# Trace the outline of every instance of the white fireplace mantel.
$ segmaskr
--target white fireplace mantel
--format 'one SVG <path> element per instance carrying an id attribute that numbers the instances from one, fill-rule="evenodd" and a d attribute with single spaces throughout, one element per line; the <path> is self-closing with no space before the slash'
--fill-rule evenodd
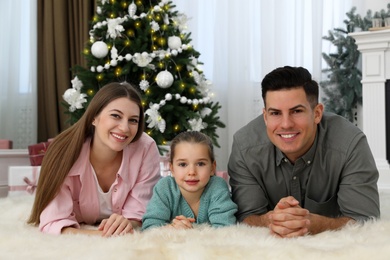
<path id="1" fill-rule="evenodd" d="M 380 188 L 390 189 L 390 167 L 386 157 L 386 134 L 385 83 L 387 79 L 390 79 L 390 30 L 379 30 L 375 31 L 367 31 L 348 34 L 353 37 L 362 55 L 362 93 L 363 97 L 362 114 L 362 129 L 366 135 L 380 174 L 380 178 L 378 184 Z"/>

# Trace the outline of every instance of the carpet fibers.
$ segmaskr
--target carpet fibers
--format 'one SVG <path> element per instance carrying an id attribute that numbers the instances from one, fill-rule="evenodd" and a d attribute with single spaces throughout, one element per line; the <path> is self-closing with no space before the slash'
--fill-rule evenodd
<path id="1" fill-rule="evenodd" d="M 37 229 L 24 223 L 30 211 L 33 200 L 32 196 L 9 197 L 0 199 L 0 259 L 135 259 L 258 259 L 371 259 L 390 259 L 390 192 L 381 192 L 381 220 L 360 225 L 350 225 L 339 231 L 326 232 L 313 236 L 308 236 L 291 239 L 283 239 L 270 236 L 266 228 L 253 228 L 243 225 L 215 229 L 202 225 L 192 230 L 178 230 L 156 229 L 141 233 L 137 230 L 134 234 L 118 237 L 107 238 L 79 235 L 69 235 L 53 236 L 40 233 Z"/>

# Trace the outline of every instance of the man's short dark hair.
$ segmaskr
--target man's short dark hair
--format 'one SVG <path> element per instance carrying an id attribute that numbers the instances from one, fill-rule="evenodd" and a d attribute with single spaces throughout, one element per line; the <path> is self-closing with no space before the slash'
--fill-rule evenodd
<path id="1" fill-rule="evenodd" d="M 309 71 L 302 67 L 295 67 L 286 66 L 277 68 L 266 75 L 262 81 L 262 94 L 264 105 L 266 101 L 265 99 L 268 91 L 276 91 L 281 90 L 298 88 L 303 87 L 307 97 L 307 98 L 313 109 L 318 103 L 319 91 L 319 87 L 317 82 L 313 80 L 311 75 Z"/>

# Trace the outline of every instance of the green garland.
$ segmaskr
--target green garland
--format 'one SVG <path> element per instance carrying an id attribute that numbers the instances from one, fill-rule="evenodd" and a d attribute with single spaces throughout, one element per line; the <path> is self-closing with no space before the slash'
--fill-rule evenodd
<path id="1" fill-rule="evenodd" d="M 331 42 L 336 48 L 336 52 L 328 54 L 322 53 L 323 58 L 329 67 L 321 71 L 327 75 L 327 80 L 321 81 L 321 86 L 325 95 L 322 99 L 326 111 L 333 112 L 346 118 L 352 122 L 356 121 L 356 109 L 358 105 L 362 104 L 362 82 L 361 84 L 362 74 L 360 68 L 358 68 L 358 64 L 361 53 L 357 50 L 357 46 L 354 39 L 347 34 L 354 32 L 358 28 L 362 31 L 367 31 L 372 25 L 373 14 L 371 10 L 368 10 L 366 15 L 363 19 L 359 14 L 355 14 L 357 7 L 353 7 L 350 12 L 346 13 L 348 19 L 344 20 L 345 28 L 338 28 L 328 31 L 328 35 L 323 37 L 323 39 Z M 375 13 L 375 16 L 387 17 L 390 13 L 390 2 L 387 6 L 388 10 L 387 13 L 383 10 Z"/>

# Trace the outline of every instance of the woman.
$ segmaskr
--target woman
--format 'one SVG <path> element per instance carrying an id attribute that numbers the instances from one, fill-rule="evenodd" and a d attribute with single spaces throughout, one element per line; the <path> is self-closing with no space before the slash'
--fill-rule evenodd
<path id="1" fill-rule="evenodd" d="M 132 86 L 126 83 L 110 83 L 99 90 L 91 101 L 84 114 L 79 121 L 56 137 L 50 145 L 42 163 L 35 201 L 28 223 L 38 225 L 42 232 L 54 234 L 71 233 L 97 234 L 104 236 L 120 235 L 133 232 L 133 229 L 141 226 L 141 222 L 146 206 L 152 195 L 152 189 L 160 177 L 159 154 L 156 144 L 153 139 L 143 132 L 144 122 L 144 115 L 140 95 Z M 91 224 L 101 223 L 96 230 L 86 229 L 80 229 L 80 223 Z"/>

